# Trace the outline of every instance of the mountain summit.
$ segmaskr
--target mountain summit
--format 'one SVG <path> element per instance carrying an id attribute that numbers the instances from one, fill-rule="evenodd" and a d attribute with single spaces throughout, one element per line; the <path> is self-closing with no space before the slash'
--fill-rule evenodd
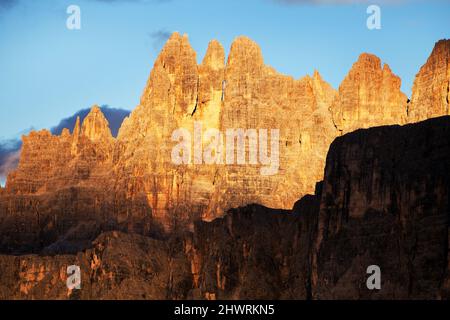
<path id="1" fill-rule="evenodd" d="M 336 92 L 317 72 L 297 80 L 279 73 L 265 64 L 260 47 L 247 37 L 236 37 L 227 60 L 223 48 L 219 41 L 211 41 L 201 65 L 197 65 L 196 56 L 187 36 L 174 33 L 167 42 L 154 64 L 139 104 L 121 126 L 117 139 L 112 138 L 108 123 L 98 107 L 94 106 L 82 124 L 78 122 L 71 136 L 66 130 L 61 136 L 55 136 L 46 131 L 33 132 L 25 136 L 19 168 L 9 176 L 5 193 L 14 199 L 8 202 L 0 202 L 6 212 L 17 212 L 16 196 L 33 197 L 38 194 L 46 197 L 46 201 L 40 201 L 40 210 L 49 214 L 61 210 L 56 203 L 63 193 L 77 194 L 75 204 L 71 209 L 74 215 L 88 212 L 93 214 L 110 215 L 128 229 L 149 230 L 158 226 L 167 231 L 177 228 L 190 228 L 195 220 L 210 220 L 221 216 L 230 208 L 255 203 L 277 208 L 290 209 L 297 199 L 314 191 L 316 182 L 322 179 L 327 152 L 330 144 L 339 135 L 361 128 L 392 124 L 403 124 L 424 118 L 448 114 L 449 52 L 449 40 L 439 41 L 428 60 L 417 75 L 410 104 L 400 89 L 401 81 L 377 56 L 365 53 L 360 55 Z M 182 127 L 193 134 L 195 123 L 201 123 L 203 131 L 213 128 L 225 133 L 227 129 L 279 130 L 279 169 L 277 175 L 265 176 L 260 175 L 261 164 L 197 164 L 177 165 L 172 162 L 171 154 L 174 143 L 172 133 Z M 208 141 L 201 140 L 201 150 L 206 148 Z M 249 149 L 245 157 L 249 160 Z"/>

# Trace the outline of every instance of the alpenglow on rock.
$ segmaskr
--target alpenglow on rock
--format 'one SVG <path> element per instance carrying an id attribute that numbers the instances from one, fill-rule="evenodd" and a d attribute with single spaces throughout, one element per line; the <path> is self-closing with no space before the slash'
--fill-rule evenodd
<path id="1" fill-rule="evenodd" d="M 449 235 L 450 137 L 450 117 L 446 116 L 403 126 L 384 126 L 357 131 L 338 138 L 332 143 L 327 159 L 324 181 L 317 184 L 316 195 L 305 195 L 291 210 L 270 209 L 256 204 L 230 210 L 225 217 L 209 222 L 196 222 L 192 232 L 172 233 L 161 239 L 148 234 L 143 235 L 115 231 L 103 232 L 82 251 L 67 252 L 67 247 L 58 254 L 8 255 L 0 254 L 0 299 L 147 299 L 196 299 L 220 300 L 251 299 L 321 299 L 388 299 L 450 299 Z M 67 289 L 67 268 L 70 264 L 80 266 L 82 277 L 82 290 Z M 381 270 L 381 287 L 375 291 L 365 287 L 368 265 L 378 265 Z M 93 225 L 93 215 L 90 220 L 71 233 L 86 239 L 86 229 Z M 9 233 L 2 232 L 1 242 Z M 44 253 L 56 247 L 53 243 Z M 14 227 L 21 222 L 17 216 Z"/>
<path id="2" fill-rule="evenodd" d="M 450 115 L 450 40 L 440 40 L 435 46 L 430 56 L 425 64 L 421 68 L 414 82 L 411 101 L 408 108 L 408 115 L 410 122 L 415 122 L 434 117 L 445 115 Z"/>
<path id="3" fill-rule="evenodd" d="M 383 124 L 402 124 L 406 123 L 406 114 L 407 96 L 400 91 L 401 82 L 400 78 L 393 74 L 390 68 L 386 63 L 382 68 L 380 58 L 370 54 L 361 54 L 358 60 L 352 67 L 350 71 L 339 87 L 339 95 L 334 101 L 331 107 L 334 121 L 338 130 L 343 133 L 350 132 L 360 128 L 366 128 Z"/>
<path id="4" fill-rule="evenodd" d="M 140 104 L 124 123 L 118 137 L 118 143 L 123 145 L 124 150 L 118 164 L 118 185 L 126 188 L 129 198 L 145 194 L 153 210 L 153 215 L 162 219 L 175 218 L 179 221 L 200 218 L 208 220 L 220 215 L 229 208 L 250 203 L 260 203 L 271 207 L 290 208 L 301 195 L 314 190 L 315 181 L 320 179 L 328 145 L 336 135 L 331 119 L 326 111 L 326 102 L 335 96 L 335 91 L 316 74 L 313 78 L 307 76 L 299 80 L 279 74 L 264 64 L 261 51 L 257 44 L 245 37 L 239 37 L 234 41 L 226 65 L 224 50 L 217 41 L 211 41 L 202 64 L 196 65 L 196 55 L 185 36 L 174 33 L 165 46 L 156 61 Z M 173 165 L 171 158 L 171 150 L 175 144 L 170 137 L 176 128 L 185 128 L 193 134 L 194 122 L 201 123 L 204 131 L 209 128 L 217 128 L 223 133 L 228 129 L 280 129 L 280 158 L 278 174 L 264 177 L 260 174 L 261 165 L 248 165 L 249 150 L 245 152 L 247 165 L 234 164 L 200 165 Z M 209 141 L 203 141 L 203 149 Z M 315 124 L 322 128 L 318 131 Z"/>
<path id="5" fill-rule="evenodd" d="M 61 215 L 73 220 L 98 219 L 98 228 L 109 228 L 112 220 L 126 230 L 145 232 L 160 227 L 167 231 L 180 227 L 192 227 L 192 222 L 202 219 L 208 221 L 220 216 L 230 208 L 256 203 L 273 208 L 290 209 L 299 198 L 314 191 L 316 182 L 322 180 L 326 155 L 330 144 L 337 136 L 359 128 L 389 124 L 403 124 L 414 119 L 413 114 L 421 114 L 425 117 L 447 114 L 445 92 L 448 87 L 448 40 L 439 42 L 428 61 L 417 76 L 410 105 L 400 89 L 400 80 L 386 64 L 382 67 L 380 59 L 370 54 L 362 54 L 336 92 L 316 70 L 313 75 L 297 79 L 279 73 L 265 64 L 260 48 L 256 43 L 245 37 L 235 38 L 227 58 L 221 44 L 214 40 L 210 42 L 203 61 L 198 65 L 196 55 L 186 35 L 174 33 L 167 42 L 155 62 L 139 104 L 121 126 L 117 139 L 112 137 L 107 121 L 96 105 L 82 124 L 78 121 L 73 133 L 66 130 L 58 137 L 47 131 L 33 132 L 24 139 L 19 167 L 9 175 L 6 187 L 0 198 L 0 211 L 32 218 L 39 212 L 40 229 L 11 233 L 11 238 L 24 236 L 28 241 L 47 231 L 54 237 L 65 234 L 68 224 L 61 224 Z M 171 157 L 172 149 L 178 143 L 172 139 L 173 131 L 182 128 L 194 135 L 194 123 L 201 123 L 202 133 L 211 128 L 217 129 L 223 134 L 229 129 L 279 129 L 279 167 L 274 175 L 261 175 L 261 163 L 249 164 L 248 138 L 245 153 L 246 164 L 174 164 Z M 435 104 L 426 92 L 439 92 L 437 99 L 444 104 Z M 211 142 L 200 135 L 201 151 Z"/>

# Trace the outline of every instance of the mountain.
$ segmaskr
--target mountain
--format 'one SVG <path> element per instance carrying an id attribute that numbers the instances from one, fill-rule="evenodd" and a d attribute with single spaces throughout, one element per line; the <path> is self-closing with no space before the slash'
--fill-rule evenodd
<path id="1" fill-rule="evenodd" d="M 421 82 L 423 71 L 418 74 L 411 104 L 400 90 L 400 79 L 394 75 L 387 64 L 381 65 L 380 59 L 370 54 L 362 54 L 336 92 L 317 72 L 298 80 L 279 74 L 264 63 L 261 51 L 257 44 L 245 37 L 239 37 L 233 42 L 226 64 L 224 49 L 218 41 L 212 41 L 201 64 L 197 65 L 195 52 L 190 45 L 187 36 L 174 33 L 167 42 L 154 64 L 140 103 L 122 125 L 116 140 L 107 137 L 104 144 L 93 141 L 91 133 L 83 132 L 90 149 L 94 148 L 89 156 L 72 148 L 84 149 L 84 143 L 73 142 L 70 154 L 66 149 L 68 142 L 55 142 L 69 138 L 64 134 L 59 137 L 51 136 L 46 132 L 32 133 L 23 148 L 21 164 L 8 180 L 7 189 L 9 194 L 32 195 L 59 192 L 72 188 L 78 191 L 97 187 L 95 180 L 110 181 L 101 196 L 104 207 L 114 207 L 105 214 L 116 216 L 125 221 L 131 216 L 146 220 L 146 208 L 150 206 L 154 227 L 167 231 L 178 228 L 192 228 L 192 222 L 199 219 L 210 221 L 223 215 L 228 209 L 251 203 L 285 209 L 291 208 L 296 199 L 314 191 L 315 182 L 322 179 L 326 153 L 331 142 L 339 135 L 360 128 L 389 124 L 403 124 L 412 120 L 407 111 L 415 109 L 417 93 L 448 82 L 448 76 L 442 76 L 442 65 L 449 66 L 445 57 L 449 41 L 439 41 L 427 64 L 421 69 L 437 74 L 435 83 Z M 247 145 L 265 128 L 268 138 L 266 152 L 270 153 L 270 132 L 279 129 L 279 161 L 262 165 L 259 152 L 253 159 L 248 149 L 244 150 L 246 165 L 234 162 L 225 164 L 225 151 L 232 148 L 223 141 L 222 153 L 207 149 L 213 138 L 202 136 L 210 128 L 218 129 L 223 139 L 229 129 L 251 129 L 242 133 Z M 172 150 L 176 144 L 171 135 L 179 128 L 184 128 L 195 138 L 196 124 L 201 126 L 197 146 L 190 147 L 191 155 L 190 164 L 178 165 L 173 163 Z M 205 164 L 204 154 L 217 152 L 220 156 L 213 158 L 213 164 Z M 263 170 L 272 171 L 273 175 L 262 175 Z M 102 163 L 101 169 L 95 164 L 98 157 Z M 432 115 L 445 115 L 446 109 Z M 106 123 L 100 124 L 100 130 L 105 131 Z M 66 170 L 66 163 L 71 163 L 72 170 Z M 442 100 L 447 93 L 439 90 Z M 99 210 L 93 207 L 85 210 L 94 211 Z M 91 113 L 99 114 L 95 107 Z M 154 228 L 144 223 L 145 228 Z M 438 65 L 430 69 L 429 64 Z M 28 152 L 33 154 L 29 161 Z M 40 150 L 40 154 L 31 150 Z"/>
<path id="2" fill-rule="evenodd" d="M 350 71 L 339 87 L 339 94 L 332 104 L 331 109 L 333 116 L 333 120 L 338 130 L 342 133 L 350 132 L 360 128 L 364 128 L 381 125 L 394 124 L 402 124 L 406 123 L 407 113 L 407 96 L 400 91 L 401 81 L 399 77 L 393 74 L 390 68 L 387 64 L 382 65 L 379 58 L 370 54 L 361 54 L 358 60 L 352 67 Z"/>
<path id="3" fill-rule="evenodd" d="M 430 56 L 425 64 L 421 68 L 415 79 L 412 91 L 412 95 L 408 110 L 408 117 L 410 122 L 418 121 L 433 117 L 450 114 L 450 51 L 450 40 L 439 40 L 436 44 Z"/>
<path id="4" fill-rule="evenodd" d="M 449 265 L 450 189 L 450 116 L 402 126 L 386 126 L 355 131 L 338 138 L 332 144 L 328 153 L 324 181 L 317 186 L 315 195 L 307 195 L 297 202 L 292 210 L 274 210 L 256 204 L 229 210 L 227 215 L 210 222 L 198 221 L 191 232 L 173 233 L 165 239 L 115 231 L 102 233 L 87 249 L 74 254 L 45 255 L 0 255 L 0 299 L 275 299 L 448 299 L 450 295 Z M 82 277 L 82 290 L 71 290 L 66 288 L 67 266 L 74 264 L 80 266 Z M 368 276 L 366 270 L 369 265 L 377 265 L 381 271 L 381 290 L 368 290 L 365 284 Z"/>
<path id="5" fill-rule="evenodd" d="M 66 129 L 57 136 L 46 130 L 24 136 L 18 169 L 8 175 L 6 188 L 0 188 L 0 251 L 5 254 L 0 261 L 8 272 L 0 281 L 0 297 L 11 295 L 18 298 L 44 297 L 51 274 L 60 272 L 73 257 L 91 276 L 90 288 L 78 298 L 106 297 L 231 299 L 236 298 L 415 298 L 437 298 L 447 296 L 446 278 L 448 218 L 448 182 L 445 170 L 448 166 L 448 118 L 433 119 L 416 124 L 408 124 L 424 118 L 447 115 L 448 95 L 448 51 L 450 40 L 440 40 L 416 78 L 411 101 L 400 91 L 401 80 L 375 55 L 362 54 L 336 91 L 317 72 L 297 80 L 279 73 L 265 64 L 259 46 L 247 37 L 238 37 L 233 43 L 226 61 L 223 46 L 212 40 L 200 65 L 186 35 L 174 33 L 167 42 L 154 64 L 139 104 L 124 121 L 116 138 L 111 133 L 108 122 L 98 106 L 94 106 L 82 122 L 78 119 L 72 133 Z M 363 266 L 368 263 L 379 264 L 387 271 L 401 270 L 403 276 L 388 278 L 389 286 L 377 295 L 359 289 Z M 62 285 L 48 296 L 77 298 Z M 150 258 L 141 253 L 147 249 L 159 251 L 159 258 L 147 266 Z M 123 254 L 130 256 L 131 261 L 115 264 L 110 257 Z M 133 293 L 136 283 L 143 276 L 149 286 Z M 142 276 L 132 270 L 138 263 L 145 271 Z M 125 293 L 115 294 L 107 288 L 119 288 Z M 257 284 L 254 280 L 265 276 L 266 282 Z M 35 252 L 44 256 L 21 256 Z M 115 283 L 105 287 L 102 281 Z M 377 127 L 398 124 L 405 126 Z M 20 272 L 14 266 L 23 265 Z"/>
<path id="6" fill-rule="evenodd" d="M 14 137 L 6 140 L 0 141 L 0 184 L 3 186 L 6 180 L 7 175 L 17 168 L 20 156 L 20 151 L 22 144 L 21 137 L 23 134 L 27 134 L 33 129 L 28 129 Z M 119 128 L 122 123 L 124 118 L 129 115 L 130 112 L 126 110 L 118 108 L 112 108 L 104 104 L 101 109 L 109 123 L 113 136 L 117 136 Z M 87 116 L 91 109 L 81 109 L 71 116 L 61 120 L 58 125 L 51 127 L 50 132 L 54 135 L 61 135 L 62 131 L 68 128 L 73 131 L 78 115 L 82 121 Z"/>
<path id="7" fill-rule="evenodd" d="M 450 117 L 446 116 L 403 126 L 386 126 L 357 131 L 336 139 L 332 144 L 328 153 L 318 217 L 318 231 L 313 258 L 313 296 L 320 299 L 346 298 L 423 299 L 449 298 L 449 253 L 450 201 Z M 378 265 L 382 272 L 383 289 L 375 293 L 360 288 L 366 277 L 366 268 L 371 265 Z"/>

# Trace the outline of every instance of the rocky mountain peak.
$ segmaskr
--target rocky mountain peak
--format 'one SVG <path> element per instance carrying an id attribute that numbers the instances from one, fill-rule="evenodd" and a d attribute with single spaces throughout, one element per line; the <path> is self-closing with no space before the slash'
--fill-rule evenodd
<path id="1" fill-rule="evenodd" d="M 78 137 L 80 135 L 81 129 L 80 118 L 81 117 L 77 116 L 76 121 L 73 132 L 73 136 L 76 137 Z"/>
<path id="2" fill-rule="evenodd" d="M 323 81 L 321 80 L 323 80 L 318 70 L 316 69 L 314 69 L 313 76 L 313 80 Z"/>
<path id="3" fill-rule="evenodd" d="M 87 137 L 92 141 L 96 141 L 109 140 L 113 139 L 109 126 L 108 120 L 106 119 L 99 106 L 94 105 L 89 113 L 84 120 L 81 129 L 81 135 Z"/>
<path id="4" fill-rule="evenodd" d="M 65 128 L 64 128 L 61 133 L 61 137 L 64 138 L 69 138 L 71 135 L 69 129 Z"/>
<path id="5" fill-rule="evenodd" d="M 176 108 L 171 108 L 171 112 L 185 116 L 193 112 L 197 98 L 198 76 L 198 70 L 196 58 L 196 53 L 191 46 L 187 34 L 181 36 L 178 32 L 174 32 L 168 40 L 156 60 L 144 93 L 141 100 L 141 104 L 149 111 L 160 112 L 167 112 L 165 106 L 176 104 Z M 163 108 L 162 110 L 157 108 Z"/>
<path id="6" fill-rule="evenodd" d="M 30 138 L 24 145 L 20 167 L 8 184 L 12 189 L 25 194 L 58 189 L 59 185 L 66 186 L 89 182 L 93 186 L 102 186 L 101 179 L 114 182 L 115 194 L 126 197 L 130 202 L 132 213 L 135 203 L 146 215 L 150 209 L 153 218 L 163 225 L 165 230 L 200 219 L 210 220 L 221 215 L 230 207 L 253 203 L 279 208 L 290 208 L 299 197 L 314 191 L 316 181 L 321 179 L 329 145 L 339 134 L 366 127 L 405 123 L 407 108 L 407 98 L 400 90 L 401 80 L 377 56 L 367 53 L 361 54 L 336 92 L 316 70 L 313 75 L 296 80 L 264 65 L 261 48 L 247 37 L 238 37 L 232 44 L 226 67 L 224 66 L 225 54 L 222 45 L 214 40 L 210 42 L 202 63 L 197 65 L 196 54 L 190 45 L 187 36 L 174 33 L 167 42 L 156 61 L 140 103 L 121 126 L 117 143 L 113 139 L 106 120 L 98 106 L 94 106 L 82 124 L 77 120 L 72 140 L 52 137 L 49 133 Z M 192 153 L 190 162 L 180 165 L 173 163 L 172 152 L 177 143 L 171 138 L 176 129 L 184 128 L 194 135 L 199 123 L 203 134 L 210 128 L 216 128 L 223 133 L 232 128 L 279 131 L 279 159 L 274 158 L 271 164 L 274 174 L 267 176 L 261 175 L 262 162 L 257 159 L 251 163 L 248 155 L 242 165 L 232 159 L 227 166 L 221 165 L 226 159 L 218 159 L 217 163 L 205 165 L 201 162 L 209 143 L 204 139 L 201 151 Z M 445 52 L 446 42 L 441 42 L 436 52 Z M 440 85 L 447 86 L 448 78 L 442 77 Z M 72 170 L 65 170 L 69 162 Z M 66 179 L 73 176 L 71 184 Z"/>
<path id="7" fill-rule="evenodd" d="M 182 37 L 178 32 L 174 32 L 165 44 L 156 61 L 154 65 L 159 64 L 170 74 L 176 74 L 180 69 L 180 65 L 188 63 L 196 66 L 196 54 L 189 42 L 188 36 L 185 33 Z"/>
<path id="8" fill-rule="evenodd" d="M 202 66 L 206 66 L 209 67 L 214 70 L 220 70 L 224 68 L 225 64 L 225 52 L 223 46 L 216 40 L 212 40 L 209 44 L 204 58 L 202 62 Z"/>
<path id="9" fill-rule="evenodd" d="M 450 53 L 450 39 L 441 39 L 435 43 L 435 47 L 433 49 L 431 56 L 441 55 L 444 56 L 448 57 L 448 56 Z"/>
<path id="10" fill-rule="evenodd" d="M 408 107 L 408 117 L 410 121 L 418 121 L 433 117 L 441 116 L 450 114 L 450 63 L 450 39 L 445 39 L 437 42 L 432 52 L 427 61 L 421 68 L 415 79 L 413 86 L 411 101 Z"/>
<path id="11" fill-rule="evenodd" d="M 397 124 L 402 124 L 406 122 L 406 111 L 407 97 L 400 91 L 401 81 L 399 77 L 392 73 L 390 67 L 386 64 L 382 66 L 380 58 L 372 54 L 367 53 L 363 53 L 353 65 L 351 69 L 339 87 L 339 93 L 337 97 L 333 102 L 331 109 L 333 114 L 333 119 L 336 126 L 343 134 L 357 129 L 380 125 Z"/>
<path id="12" fill-rule="evenodd" d="M 407 110 L 406 96 L 400 91 L 401 80 L 376 56 L 365 53 L 360 56 L 336 92 L 318 73 L 296 80 L 264 65 L 260 48 L 247 37 L 239 37 L 233 43 L 226 68 L 223 48 L 216 40 L 210 43 L 202 64 L 198 66 L 187 36 L 173 33 L 156 61 L 140 103 L 122 125 L 117 141 L 112 138 L 108 122 L 98 106 L 94 106 L 82 124 L 78 117 L 71 139 L 66 129 L 60 137 L 45 130 L 24 135 L 19 167 L 9 175 L 7 189 L 0 189 L 0 298 L 152 298 L 262 299 L 335 298 L 443 298 L 450 296 L 448 243 L 450 116 L 405 126 L 377 127 L 336 137 L 341 133 L 372 126 L 404 123 Z M 410 110 L 420 116 L 440 115 L 448 110 L 449 74 L 449 40 L 439 42 L 417 77 Z M 227 129 L 247 128 L 248 147 L 235 148 L 231 162 L 225 156 L 207 164 L 213 153 L 220 156 L 220 145 L 213 150 L 206 134 L 208 128 L 218 129 L 217 140 L 226 140 Z M 69 296 L 63 275 L 68 264 L 81 265 L 84 274 L 90 275 L 80 295 Z M 383 288 L 376 291 L 361 291 L 361 278 L 374 261 L 383 271 Z M 173 161 L 174 150 L 179 144 L 172 133 L 181 128 L 188 131 L 190 159 L 180 164 Z M 260 138 L 264 130 L 270 137 L 263 152 Z M 251 152 L 258 144 L 259 151 L 254 158 Z M 108 229 L 113 232 L 96 237 Z M 23 253 L 39 253 L 27 257 Z"/>
<path id="13" fill-rule="evenodd" d="M 381 66 L 381 59 L 375 55 L 370 53 L 363 53 L 359 55 L 358 59 L 352 68 L 353 70 L 361 68 L 370 68 L 379 69 Z"/>
<path id="14" fill-rule="evenodd" d="M 319 108 L 320 107 L 328 109 L 332 102 L 336 96 L 337 92 L 332 86 L 323 79 L 318 70 L 314 70 L 312 80 L 312 84 Z"/>
<path id="15" fill-rule="evenodd" d="M 260 47 L 254 41 L 249 38 L 244 36 L 240 36 L 235 39 L 232 44 L 228 58 L 227 67 L 228 71 L 238 70 L 242 73 L 252 73 L 256 71 L 263 66 L 263 58 Z"/>

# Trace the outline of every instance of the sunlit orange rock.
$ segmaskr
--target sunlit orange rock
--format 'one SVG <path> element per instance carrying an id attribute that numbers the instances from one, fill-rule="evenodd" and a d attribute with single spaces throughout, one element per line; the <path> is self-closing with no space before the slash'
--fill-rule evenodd
<path id="1" fill-rule="evenodd" d="M 374 55 L 365 53 L 360 55 L 359 59 L 352 67 L 350 71 L 340 85 L 338 97 L 333 102 L 331 108 L 334 122 L 338 130 L 342 133 L 350 132 L 360 128 L 366 128 L 374 126 L 394 124 L 402 124 L 406 123 L 407 113 L 406 115 L 407 96 L 400 91 L 401 81 L 399 77 L 393 74 L 390 68 L 387 64 L 381 65 L 381 60 Z"/>
<path id="2" fill-rule="evenodd" d="M 106 120 L 98 107 L 94 106 L 82 124 L 79 119 L 71 135 L 66 129 L 59 137 L 47 131 L 34 132 L 25 137 L 19 168 L 9 175 L 5 195 L 49 195 L 73 188 L 78 191 L 95 194 L 95 203 L 90 211 L 112 216 L 132 229 L 136 227 L 129 219 L 155 219 L 165 230 L 192 227 L 192 222 L 201 219 L 209 221 L 224 214 L 230 208 L 256 203 L 271 207 L 289 209 L 299 198 L 314 191 L 316 182 L 322 179 L 326 155 L 330 144 L 337 136 L 357 129 L 388 124 L 404 124 L 418 118 L 445 113 L 446 91 L 448 83 L 448 41 L 440 41 L 417 78 L 411 103 L 407 105 L 407 98 L 400 90 L 401 81 L 378 57 L 365 53 L 360 56 L 336 91 L 315 71 L 313 75 L 297 79 L 279 73 L 265 63 L 259 46 L 247 37 L 238 37 L 232 44 L 227 59 L 221 43 L 212 40 L 200 65 L 186 35 L 174 33 L 167 42 L 155 62 L 139 104 L 121 126 L 117 139 L 112 137 Z M 279 130 L 279 163 L 268 169 L 274 169 L 271 175 L 262 175 L 264 167 L 258 152 L 255 163 L 250 163 L 249 139 L 245 139 L 245 163 L 226 163 L 226 133 L 229 129 L 257 130 L 267 130 L 269 136 L 267 154 L 271 154 L 270 131 Z M 177 142 L 172 139 L 173 132 L 182 127 L 192 135 L 191 162 L 179 165 L 173 162 L 172 151 Z M 213 164 L 204 163 L 204 151 L 210 142 L 203 134 L 208 129 L 217 129 L 223 135 L 224 147 L 221 161 Z M 202 128 L 198 138 L 193 131 L 199 123 Z M 197 157 L 195 141 L 200 141 L 200 158 Z M 146 230 L 150 228 L 147 222 L 139 225 L 138 229 Z M 16 211 L 16 205 L 5 204 L 7 210 Z M 435 106 L 441 110 L 429 113 Z M 444 104 L 433 103 L 435 98 Z"/>
<path id="3" fill-rule="evenodd" d="M 446 115 L 450 115 L 450 102 L 449 104 L 450 95 L 450 40 L 441 40 L 436 43 L 430 56 L 425 64 L 421 68 L 416 77 L 414 82 L 412 95 L 410 103 L 408 107 L 408 117 L 410 122 L 415 122 L 434 117 Z"/>

